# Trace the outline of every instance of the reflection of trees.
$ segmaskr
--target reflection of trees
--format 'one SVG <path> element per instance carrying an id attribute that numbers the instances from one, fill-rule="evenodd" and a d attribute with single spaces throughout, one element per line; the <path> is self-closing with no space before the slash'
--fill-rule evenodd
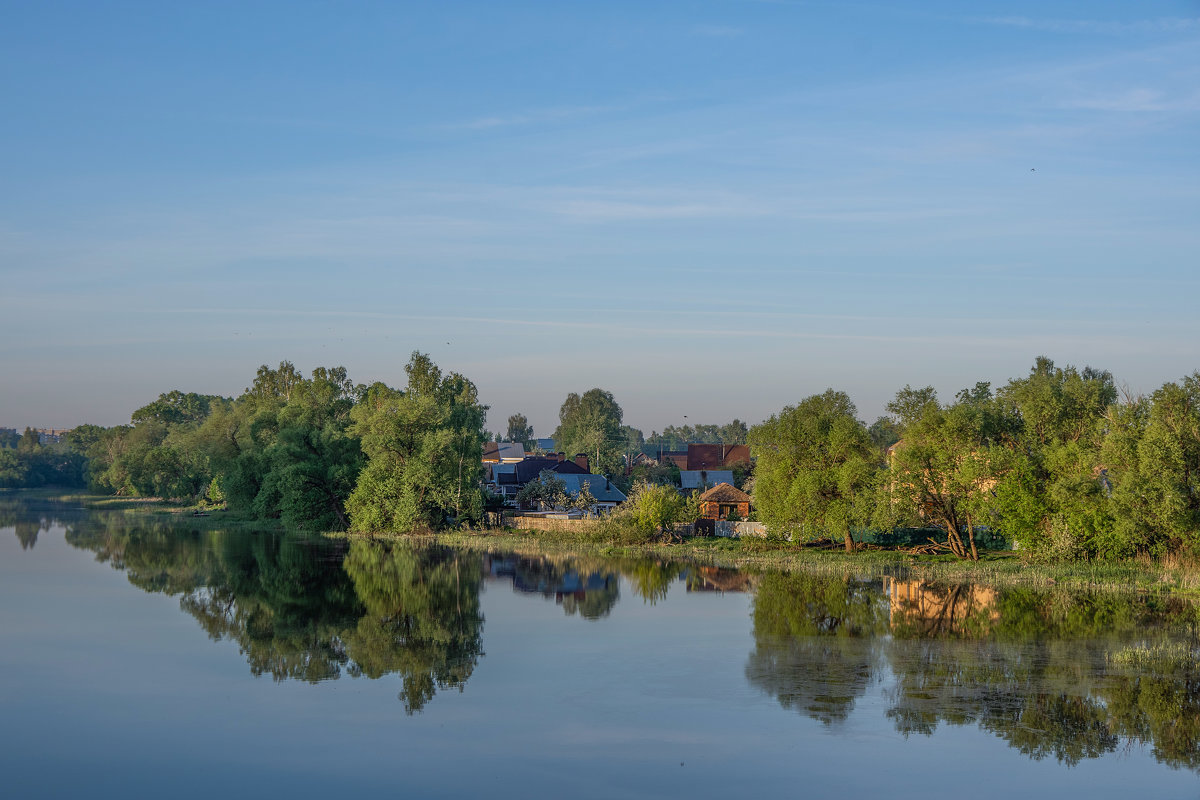
<path id="1" fill-rule="evenodd" d="M 1173 766 L 1200 769 L 1200 672 L 1196 639 L 1181 647 L 1180 631 L 1197 613 L 1179 601 L 1144 596 L 1080 594 L 1019 588 L 999 590 L 888 582 L 886 594 L 877 583 L 827 577 L 777 574 L 761 578 L 754 606 L 755 646 L 746 667 L 748 681 L 776 697 L 784 708 L 798 710 L 827 724 L 845 718 L 884 662 L 895 678 L 887 693 L 889 718 L 902 734 L 932 734 L 941 724 L 978 726 L 1034 760 L 1051 756 L 1068 765 L 1115 751 L 1123 741 L 1150 743 L 1157 758 Z M 1133 651 L 1148 654 L 1133 665 L 1112 661 L 1112 652 L 1132 642 L 1154 644 Z"/>
<path id="2" fill-rule="evenodd" d="M 746 675 L 751 684 L 776 697 L 784 708 L 796 709 L 826 723 L 844 720 L 870 683 L 877 657 L 874 635 L 884 632 L 887 622 L 887 605 L 875 585 L 849 579 L 802 574 L 772 574 L 761 577 L 755 598 L 753 616 L 756 646 L 746 665 Z"/>
<path id="3" fill-rule="evenodd" d="M 1181 657 L 1153 657 L 1140 669 L 1122 668 L 1100 692 L 1115 728 L 1132 739 L 1152 743 L 1155 757 L 1171 766 L 1200 770 L 1200 650 L 1193 635 Z"/>
<path id="4" fill-rule="evenodd" d="M 682 575 L 684 568 L 681 563 L 652 559 L 631 559 L 622 566 L 622 571 L 634 592 L 646 602 L 652 605 L 666 598 L 670 585 Z"/>
<path id="5" fill-rule="evenodd" d="M 235 640 L 254 675 L 270 675 L 276 680 L 324 681 L 347 675 L 377 678 L 397 672 L 404 682 L 401 697 L 409 713 L 420 710 L 439 688 L 463 686 L 481 652 L 482 615 L 479 606 L 480 566 L 478 557 L 456 555 L 455 551 L 363 541 L 345 542 L 269 532 L 243 533 L 189 530 L 184 524 L 145 522 L 131 526 L 126 516 L 96 514 L 67 530 L 68 543 L 97 553 L 97 558 L 125 571 L 131 583 L 147 591 L 180 596 L 180 608 L 192 616 L 213 640 Z"/>
<path id="6" fill-rule="evenodd" d="M 396 672 L 403 678 L 401 697 L 409 714 L 422 708 L 439 688 L 456 687 L 462 689 L 482 651 L 483 618 L 478 597 L 482 574 L 480 558 L 447 548 L 355 541 L 343 565 L 367 611 L 355 628 L 345 633 L 346 647 L 357 673 L 374 678 Z"/>
<path id="7" fill-rule="evenodd" d="M 23 550 L 32 550 L 36 544 L 39 533 L 48 529 L 54 524 L 64 524 L 52 514 L 53 508 L 45 508 L 51 504 L 30 502 L 17 498 L 0 499 L 0 528 L 13 527 L 16 536 Z M 52 513 L 46 514 L 47 509 Z"/>
<path id="8" fill-rule="evenodd" d="M 21 545 L 22 549 L 32 549 L 36 544 L 37 538 L 42 527 L 39 522 L 19 522 L 15 524 L 15 533 Z"/>
<path id="9" fill-rule="evenodd" d="M 1030 758 L 1040 759 L 1050 755 L 1071 765 L 1085 758 L 1094 758 L 1114 749 L 1118 741 L 1103 721 L 1103 705 L 1090 695 L 1097 668 L 1103 664 L 1103 651 L 1074 642 L 988 642 L 976 640 L 930 641 L 893 639 L 887 656 L 897 680 L 890 693 L 889 715 L 899 732 L 931 734 L 941 722 L 956 725 L 974 724 L 993 733 Z"/>

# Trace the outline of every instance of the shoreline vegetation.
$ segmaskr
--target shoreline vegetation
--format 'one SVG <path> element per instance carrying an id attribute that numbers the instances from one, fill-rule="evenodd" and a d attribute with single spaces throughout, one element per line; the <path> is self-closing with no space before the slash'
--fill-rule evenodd
<path id="1" fill-rule="evenodd" d="M 552 439 L 559 464 L 567 457 L 628 497 L 606 512 L 589 492 L 570 491 L 549 472 L 522 478 L 515 501 L 523 507 L 602 514 L 594 539 L 629 546 L 676 538 L 680 526 L 715 517 L 759 523 L 776 542 L 840 542 L 847 556 L 868 562 L 869 544 L 897 545 L 913 530 L 923 534 L 909 549 L 980 563 L 996 561 L 999 548 L 1019 548 L 1022 563 L 1077 565 L 1147 563 L 1189 572 L 1200 557 L 1200 370 L 1147 396 L 1122 395 L 1109 371 L 1061 366 L 1038 356 L 1028 374 L 996 388 L 982 381 L 943 402 L 932 387 L 900 389 L 874 424 L 865 423 L 846 393 L 830 389 L 787 406 L 759 424 L 700 425 L 645 435 L 623 422 L 623 411 L 611 393 L 598 388 L 566 395 Z M 535 448 L 534 432 L 524 415 L 514 414 L 504 436 L 486 430 L 487 409 L 468 377 L 441 369 L 426 355 L 415 351 L 405 367 L 405 386 L 354 384 L 343 367 L 317 367 L 307 378 L 289 362 L 259 368 L 252 384 L 237 398 L 172 391 L 132 413 L 130 424 L 106 428 L 86 424 L 64 432 L 0 430 L 0 488 L 71 486 L 124 498 L 175 497 L 181 506 L 227 507 L 239 520 L 256 520 L 298 531 L 394 532 L 479 530 L 512 502 L 513 485 L 485 482 L 484 442 L 507 441 Z M 695 445 L 720 443 L 719 465 L 738 491 L 738 503 L 701 502 L 685 491 L 677 451 L 685 439 Z M 726 463 L 726 445 L 736 445 L 737 463 Z"/>
<path id="2" fill-rule="evenodd" d="M 745 570 L 852 576 L 859 579 L 887 577 L 943 583 L 971 583 L 994 587 L 1023 587 L 1112 593 L 1145 592 L 1200 596 L 1200 561 L 1169 556 L 1158 560 L 1146 557 L 1116 561 L 1064 562 L 1034 561 L 1028 554 L 1009 550 L 982 550 L 978 561 L 964 560 L 947 553 L 911 553 L 905 549 L 863 545 L 853 553 L 846 553 L 838 541 L 793 543 L 771 538 L 688 537 L 671 540 L 661 537 L 642 537 L 636 530 L 617 531 L 598 520 L 595 525 L 549 531 L 510 526 L 488 529 L 399 533 L 307 532 L 329 538 L 376 541 L 421 541 L 452 546 L 476 552 L 501 552 L 529 555 L 639 557 Z M 127 498 L 43 489 L 0 491 L 0 497 L 80 505 L 84 509 L 156 518 L 176 524 L 213 530 L 232 529 L 278 532 L 285 528 L 276 520 L 251 519 L 221 508 L 154 498 Z"/>

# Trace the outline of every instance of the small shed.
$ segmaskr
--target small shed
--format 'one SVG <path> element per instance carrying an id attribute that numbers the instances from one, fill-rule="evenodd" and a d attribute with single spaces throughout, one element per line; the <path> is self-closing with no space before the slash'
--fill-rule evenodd
<path id="1" fill-rule="evenodd" d="M 749 515 L 751 500 L 750 496 L 728 483 L 720 483 L 699 496 L 701 518 L 714 520 L 721 519 L 726 519 L 734 512 L 743 519 Z"/>

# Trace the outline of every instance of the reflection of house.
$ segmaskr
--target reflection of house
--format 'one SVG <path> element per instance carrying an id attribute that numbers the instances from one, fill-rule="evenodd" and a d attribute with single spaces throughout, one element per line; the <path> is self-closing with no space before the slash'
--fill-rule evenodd
<path id="1" fill-rule="evenodd" d="M 547 559 L 489 554 L 484 561 L 484 569 L 494 578 L 510 578 L 514 592 L 540 595 L 548 599 L 553 598 L 569 614 L 579 613 L 582 617 L 594 619 L 607 615 L 619 598 L 619 581 L 616 572 L 594 570 L 590 571 L 578 569 L 572 561 L 556 564 Z"/>
<path id="2" fill-rule="evenodd" d="M 750 512 L 750 496 L 728 483 L 721 483 L 700 495 L 699 499 L 701 519 L 726 519 L 734 513 L 741 518 L 747 517 Z"/>
<path id="3" fill-rule="evenodd" d="M 753 587 L 752 575 L 736 569 L 711 566 L 702 566 L 693 570 L 689 569 L 686 584 L 686 588 L 688 592 L 714 591 L 719 592 L 747 592 Z"/>
<path id="4" fill-rule="evenodd" d="M 732 470 L 700 470 L 680 470 L 680 485 L 685 492 L 696 491 L 705 491 L 721 483 L 734 484 L 734 476 Z"/>
<path id="5" fill-rule="evenodd" d="M 963 633 L 968 620 L 992 623 L 1000 617 L 995 607 L 999 597 L 996 589 L 967 584 L 937 585 L 922 581 L 905 581 L 884 577 L 884 586 L 890 605 L 892 629 L 904 628 L 923 635 L 956 634 Z"/>

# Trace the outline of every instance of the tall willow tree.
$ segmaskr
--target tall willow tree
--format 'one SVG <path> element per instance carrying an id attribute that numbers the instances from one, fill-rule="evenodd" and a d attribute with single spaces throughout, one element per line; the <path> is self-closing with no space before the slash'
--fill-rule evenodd
<path id="1" fill-rule="evenodd" d="M 1016 420 L 1003 455 L 991 505 L 998 529 L 1032 551 L 1065 558 L 1115 553 L 1119 546 L 1114 541 L 1112 516 L 1100 460 L 1108 412 L 1118 396 L 1110 373 L 1087 367 L 1080 371 L 1073 367 L 1058 368 L 1047 357 L 1038 357 L 1027 378 L 1011 381 L 997 393 L 1002 412 Z"/>
<path id="2" fill-rule="evenodd" d="M 873 507 L 873 482 L 879 466 L 874 446 L 865 427 L 856 419 L 856 408 L 845 393 L 832 390 L 808 398 L 749 430 L 749 443 L 757 462 L 753 496 L 759 517 L 773 533 L 809 538 L 824 536 L 843 539 L 848 553 L 854 549 L 852 530 L 867 523 Z"/>
<path id="3" fill-rule="evenodd" d="M 1120 407 L 1114 407 L 1105 422 L 1108 430 L 1103 449 L 1104 478 L 1110 482 L 1116 536 L 1123 548 L 1122 555 L 1138 552 L 1158 553 L 1182 550 L 1200 551 L 1200 371 L 1178 382 L 1165 384 L 1149 398 L 1138 398 Z"/>
<path id="4" fill-rule="evenodd" d="M 368 389 L 364 400 L 351 411 L 351 434 L 360 438 L 363 452 L 368 459 L 347 505 L 352 530 L 367 532 L 408 531 L 423 527 L 440 527 L 448 518 L 477 519 L 482 511 L 482 495 L 479 487 L 486 406 L 480 404 L 475 384 L 455 372 L 445 377 L 427 355 L 414 352 L 406 370 L 409 382 L 403 391 L 378 383 Z"/>
<path id="5" fill-rule="evenodd" d="M 981 518 L 986 519 L 990 488 L 995 485 L 993 444 L 1004 436 L 1009 427 L 1000 408 L 994 401 L 988 384 L 980 382 L 973 389 L 960 391 L 954 404 L 943 406 L 938 403 L 932 388 L 913 390 L 906 386 L 887 407 L 897 418 L 904 437 L 891 452 L 887 481 L 887 500 L 878 510 L 880 517 L 894 517 L 910 524 L 931 523 L 943 529 L 947 538 L 945 545 L 957 556 L 979 560 L 974 531 Z M 965 544 L 962 538 L 964 528 L 968 536 Z"/>

